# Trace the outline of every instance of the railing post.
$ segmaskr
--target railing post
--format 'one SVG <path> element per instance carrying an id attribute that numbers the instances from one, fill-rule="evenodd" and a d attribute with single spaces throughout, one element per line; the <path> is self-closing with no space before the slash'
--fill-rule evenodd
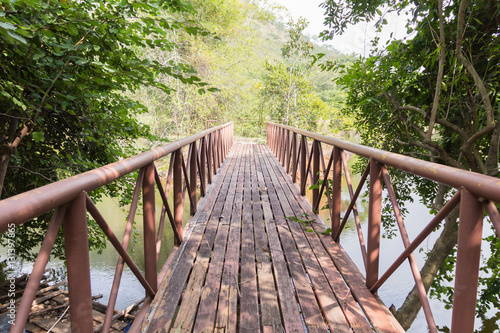
<path id="1" fill-rule="evenodd" d="M 276 149 L 275 154 L 279 162 L 281 162 L 280 157 L 281 159 L 281 151 L 282 147 L 281 142 L 281 127 L 277 127 L 276 130 Z"/>
<path id="2" fill-rule="evenodd" d="M 288 151 L 288 144 L 289 132 L 287 129 L 283 129 L 282 147 L 281 158 L 281 163 L 284 169 L 286 167 Z"/>
<path id="3" fill-rule="evenodd" d="M 217 171 L 217 131 L 214 131 L 212 134 L 212 152 L 213 164 L 212 162 L 213 170 L 213 175 L 215 175 Z"/>
<path id="4" fill-rule="evenodd" d="M 221 150 L 220 165 L 222 165 L 223 159 L 224 161 L 225 151 L 226 143 L 225 128 L 223 128 L 219 130 L 221 137 L 220 136 L 221 145 Z"/>
<path id="5" fill-rule="evenodd" d="M 226 128 L 222 128 L 224 129 L 221 129 L 221 153 L 222 151 L 221 158 L 221 165 L 224 160 L 224 158 L 226 151 Z"/>
<path id="6" fill-rule="evenodd" d="M 341 221 L 341 216 L 340 218 L 341 210 L 341 190 L 342 172 L 342 168 L 341 151 L 338 147 L 334 147 L 333 162 L 333 180 L 332 197 L 331 222 L 332 236 L 336 235 L 340 227 Z"/>
<path id="7" fill-rule="evenodd" d="M 271 148 L 273 153 L 277 156 L 277 136 L 276 134 L 277 128 L 275 125 L 271 125 L 271 130 L 270 128 L 271 136 Z"/>
<path id="8" fill-rule="evenodd" d="M 217 169 L 214 171 L 218 171 L 220 169 L 221 163 L 221 157 L 222 153 L 221 148 L 222 142 L 221 132 L 222 131 L 218 130 L 216 132 L 216 146 L 217 154 L 216 152 L 217 158 Z"/>
<path id="9" fill-rule="evenodd" d="M 266 140 L 268 147 L 271 147 L 270 142 L 270 127 L 269 123 L 266 123 Z"/>
<path id="10" fill-rule="evenodd" d="M 301 135 L 301 141 L 302 141 L 300 153 L 300 183 L 301 195 L 305 196 L 306 192 L 306 189 L 305 189 L 307 181 L 307 177 L 306 173 L 307 169 L 307 155 L 306 151 L 307 139 L 304 135 Z"/>
<path id="11" fill-rule="evenodd" d="M 86 196 L 84 191 L 79 196 L 70 203 L 65 216 L 64 227 L 65 246 L 68 278 L 68 289 L 70 296 L 69 304 L 70 304 L 71 332 L 93 332 L 93 323 L 91 293 L 90 270 L 86 205 Z"/>
<path id="12" fill-rule="evenodd" d="M 223 139 L 222 130 L 218 130 L 218 170 L 219 170 L 222 164 L 223 158 Z"/>
<path id="13" fill-rule="evenodd" d="M 275 130 L 274 136 L 275 144 L 274 142 L 275 147 L 275 151 L 274 152 L 277 158 L 279 159 L 280 145 L 280 132 L 281 128 L 276 126 L 274 132 Z"/>
<path id="14" fill-rule="evenodd" d="M 206 195 L 206 184 L 207 186 L 206 177 L 206 164 L 207 160 L 206 155 L 206 151 L 207 147 L 206 142 L 206 137 L 203 137 L 200 141 L 200 168 L 199 172 L 200 176 L 200 181 L 201 195 L 204 196 Z"/>
<path id="15" fill-rule="evenodd" d="M 461 197 L 458 232 L 458 242 L 453 306 L 453 310 L 451 332 L 473 332 L 475 315 L 481 249 L 483 216 L 483 207 L 481 202 L 467 190 L 463 188 L 461 190 Z"/>
<path id="16" fill-rule="evenodd" d="M 143 181 L 143 209 L 144 249 L 145 271 L 145 277 L 147 281 L 156 293 L 157 289 L 157 273 L 156 250 L 156 226 L 155 203 L 155 180 L 154 163 L 151 163 L 146 166 Z M 150 295 L 146 291 L 146 296 Z M 174 181 L 174 187 L 175 185 L 175 179 Z"/>
<path id="17" fill-rule="evenodd" d="M 208 184 L 211 184 L 212 182 L 212 173 L 213 153 L 213 145 L 212 134 L 213 133 L 209 134 L 207 138 L 208 142 L 206 143 L 207 145 L 207 151 L 208 155 L 207 160 L 207 180 Z"/>
<path id="18" fill-rule="evenodd" d="M 297 165 L 298 150 L 297 148 L 298 134 L 294 132 L 293 132 L 292 145 L 293 143 L 292 152 L 292 180 L 295 184 L 296 181 Z"/>
<path id="19" fill-rule="evenodd" d="M 174 223 L 181 239 L 183 237 L 182 233 L 183 213 L 183 208 L 182 169 L 182 161 L 181 156 L 182 152 L 182 148 L 180 148 L 175 152 L 175 156 L 173 170 L 173 190 L 174 212 Z M 176 241 L 176 245 L 179 245 Z"/>
<path id="20" fill-rule="evenodd" d="M 217 146 L 218 140 L 217 131 L 214 131 L 212 134 L 212 147 L 213 165 L 213 175 L 215 175 L 216 174 L 218 169 L 217 164 L 218 157 L 217 159 L 218 144 Z"/>
<path id="21" fill-rule="evenodd" d="M 194 208 L 194 210 L 192 206 L 190 212 L 192 216 L 196 213 L 197 197 L 196 188 L 197 190 L 197 148 L 196 141 L 194 141 L 191 145 L 191 153 L 189 165 L 190 165 L 190 183 L 189 181 L 190 188 L 190 192 L 189 194 L 193 203 Z"/>
<path id="22" fill-rule="evenodd" d="M 289 174 L 290 172 L 291 162 L 293 151 L 293 133 L 292 131 L 288 131 L 287 139 L 288 143 L 287 141 L 286 163 L 286 173 Z"/>
<path id="23" fill-rule="evenodd" d="M 312 160 L 313 184 L 311 185 L 319 185 L 319 180 L 320 158 L 320 142 L 314 139 L 312 147 L 313 161 Z M 312 203 L 316 203 L 319 197 L 319 186 L 318 188 L 317 186 L 313 188 L 312 193 L 313 197 L 312 198 Z"/>
<path id="24" fill-rule="evenodd" d="M 379 261 L 379 253 L 380 237 L 381 221 L 382 177 L 381 168 L 375 160 L 371 159 L 370 162 L 370 181 L 369 204 L 368 227 L 367 254 L 366 284 L 369 289 L 375 284 L 378 279 Z"/>

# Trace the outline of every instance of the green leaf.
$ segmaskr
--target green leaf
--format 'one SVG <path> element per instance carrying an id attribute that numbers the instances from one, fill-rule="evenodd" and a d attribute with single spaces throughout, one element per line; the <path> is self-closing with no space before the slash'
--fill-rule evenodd
<path id="1" fill-rule="evenodd" d="M 45 141 L 44 132 L 42 131 L 38 132 L 33 132 L 32 135 L 34 141 L 38 143 L 38 142 L 42 142 Z"/>
<path id="2" fill-rule="evenodd" d="M 8 30 L 7 33 L 9 36 L 15 39 L 24 44 L 27 44 L 26 40 L 23 37 L 11 30 Z"/>
<path id="3" fill-rule="evenodd" d="M 67 26 L 69 33 L 74 36 L 78 35 L 78 30 L 76 26 L 72 23 L 68 23 Z"/>
<path id="4" fill-rule="evenodd" d="M 326 230 L 322 232 L 322 234 L 327 235 L 331 234 L 332 229 L 330 228 L 326 228 L 328 229 L 324 229 Z"/>
<path id="5" fill-rule="evenodd" d="M 89 62 L 85 59 L 80 59 L 76 61 L 75 64 L 79 65 L 80 66 L 87 64 Z"/>
<path id="6" fill-rule="evenodd" d="M 0 21 L 0 28 L 3 28 L 7 30 L 16 30 L 17 28 L 16 26 L 10 23 L 6 22 L 4 22 Z"/>

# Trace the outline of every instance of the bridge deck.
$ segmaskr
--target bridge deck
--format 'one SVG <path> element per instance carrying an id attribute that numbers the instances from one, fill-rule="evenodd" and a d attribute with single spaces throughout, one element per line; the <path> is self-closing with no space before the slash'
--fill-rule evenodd
<path id="1" fill-rule="evenodd" d="M 301 220 L 316 218 L 309 204 L 266 146 L 251 144 L 236 144 L 232 149 L 190 223 L 183 242 L 143 324 L 141 331 L 156 332 L 202 332 L 222 331 L 237 332 L 354 332 L 400 332 L 391 315 L 365 287 L 364 279 L 340 247 L 327 235 L 320 234 L 325 227 L 319 223 L 306 224 L 286 217 L 296 217 Z M 316 232 L 306 232 L 313 227 Z"/>

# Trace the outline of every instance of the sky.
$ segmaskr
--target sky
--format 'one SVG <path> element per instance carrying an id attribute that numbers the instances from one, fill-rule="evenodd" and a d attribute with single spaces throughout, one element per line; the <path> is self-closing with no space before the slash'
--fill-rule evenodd
<path id="1" fill-rule="evenodd" d="M 332 41 L 327 42 L 346 55 L 354 53 L 364 56 L 368 56 L 370 47 L 370 41 L 378 35 L 374 26 L 374 22 L 369 23 L 361 22 L 354 26 L 350 26 L 342 36 L 334 36 Z M 309 21 L 309 26 L 304 33 L 315 36 L 325 29 L 323 25 L 324 17 L 324 10 L 318 6 L 325 0 L 274 0 L 274 2 L 288 9 L 290 14 L 295 20 L 302 16 Z M 389 38 L 392 31 L 394 37 L 399 38 L 406 37 L 405 18 L 394 13 L 390 13 L 385 16 L 388 23 L 379 35 L 383 46 Z"/>

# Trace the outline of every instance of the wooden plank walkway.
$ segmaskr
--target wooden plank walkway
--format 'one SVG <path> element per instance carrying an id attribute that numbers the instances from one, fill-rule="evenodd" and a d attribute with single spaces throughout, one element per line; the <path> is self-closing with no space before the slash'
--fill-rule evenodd
<path id="1" fill-rule="evenodd" d="M 401 328 L 385 307 L 366 289 L 364 279 L 339 245 L 332 241 L 331 237 L 321 233 L 326 228 L 312 212 L 310 205 L 267 147 L 255 144 L 235 144 L 210 187 L 207 196 L 199 203 L 198 210 L 191 220 L 184 240 L 156 296 L 141 328 L 141 332 L 385 332 L 402 332 Z M 298 222 L 287 217 L 316 221 L 309 223 Z"/>

